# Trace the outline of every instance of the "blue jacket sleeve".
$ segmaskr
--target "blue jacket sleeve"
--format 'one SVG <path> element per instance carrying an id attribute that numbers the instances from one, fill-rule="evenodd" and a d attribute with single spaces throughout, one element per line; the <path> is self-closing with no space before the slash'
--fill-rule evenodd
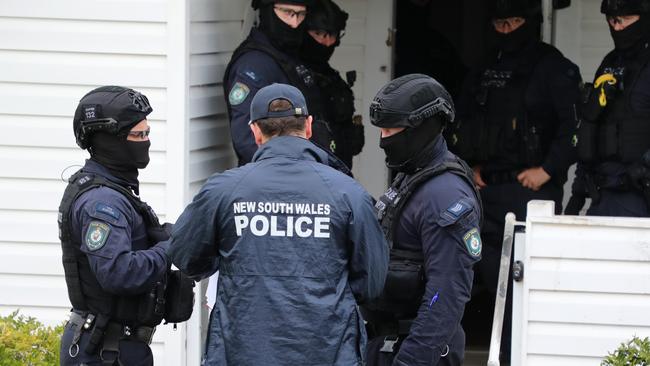
<path id="1" fill-rule="evenodd" d="M 457 218 L 446 210 L 441 211 L 429 202 L 422 202 L 420 219 L 416 221 L 420 229 L 420 238 L 425 259 L 426 282 L 424 294 L 416 318 L 413 322 L 408 336 L 404 341 L 392 365 L 427 366 L 436 365 L 459 326 L 464 310 L 465 303 L 470 299 L 473 276 L 472 265 L 480 259 L 479 217 L 473 199 L 465 197 L 458 201 L 470 208 Z"/>
<path id="2" fill-rule="evenodd" d="M 351 255 L 349 264 L 350 276 L 350 285 L 358 303 L 363 303 L 379 296 L 382 292 L 387 272 L 389 255 L 388 250 L 388 245 L 375 215 L 371 197 L 360 187 L 358 187 L 359 192 L 355 192 L 350 200 L 351 214 L 347 232 L 350 243 L 350 249 Z"/>
<path id="3" fill-rule="evenodd" d="M 110 293 L 122 295 L 134 295 L 148 291 L 166 272 L 169 266 L 166 251 L 167 242 L 162 242 L 146 250 L 132 250 L 132 242 L 143 238 L 134 238 L 131 224 L 135 213 L 126 199 L 118 194 L 111 196 L 111 200 L 79 199 L 75 204 L 80 208 L 75 210 L 80 229 L 81 250 L 87 255 L 91 268 L 103 289 Z M 103 201 L 111 202 L 111 207 L 119 214 L 112 216 L 95 209 L 99 203 L 104 205 Z M 99 235 L 99 239 L 93 243 L 93 234 Z M 143 229 L 142 234 L 147 235 Z"/>
<path id="4" fill-rule="evenodd" d="M 231 135 L 233 146 L 238 157 L 240 165 L 250 162 L 258 147 L 248 124 L 250 120 L 250 105 L 255 94 L 262 88 L 275 82 L 286 83 L 287 81 L 283 71 L 270 56 L 260 51 L 250 51 L 241 56 L 231 67 L 224 90 L 225 99 L 229 107 Z"/>
<path id="5" fill-rule="evenodd" d="M 219 263 L 218 254 L 218 234 L 217 229 L 218 201 L 215 196 L 219 192 L 228 190 L 216 188 L 212 177 L 194 198 L 192 203 L 187 206 L 175 224 L 172 233 L 168 254 L 173 264 L 184 273 L 197 281 L 208 277 L 218 270 Z"/>

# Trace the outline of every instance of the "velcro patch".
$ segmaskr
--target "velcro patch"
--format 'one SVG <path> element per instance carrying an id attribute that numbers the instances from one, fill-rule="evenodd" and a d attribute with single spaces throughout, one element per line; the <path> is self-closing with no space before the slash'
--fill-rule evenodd
<path id="1" fill-rule="evenodd" d="M 258 79 L 257 75 L 252 71 L 245 71 L 244 74 L 250 78 L 255 81 L 259 80 Z"/>
<path id="2" fill-rule="evenodd" d="M 477 257 L 481 255 L 482 248 L 482 244 L 479 232 L 477 228 L 472 228 L 463 236 L 463 240 L 469 252 L 472 256 Z"/>
<path id="3" fill-rule="evenodd" d="M 461 216 L 471 208 L 465 203 L 461 200 L 460 200 L 450 206 L 446 211 L 456 218 L 460 217 Z"/>
<path id="4" fill-rule="evenodd" d="M 96 212 L 100 212 L 112 217 L 117 220 L 119 219 L 120 215 L 120 213 L 115 209 L 113 207 L 103 203 L 99 202 L 95 206 Z"/>
<path id="5" fill-rule="evenodd" d="M 236 82 L 233 86 L 230 92 L 228 97 L 230 105 L 234 106 L 242 103 L 246 99 L 250 92 L 250 88 L 246 85 L 240 82 Z"/>
<path id="6" fill-rule="evenodd" d="M 85 240 L 86 245 L 90 251 L 94 251 L 98 250 L 104 246 L 108 238 L 111 229 L 110 226 L 105 223 L 98 221 L 92 221 L 89 225 L 86 233 Z"/>

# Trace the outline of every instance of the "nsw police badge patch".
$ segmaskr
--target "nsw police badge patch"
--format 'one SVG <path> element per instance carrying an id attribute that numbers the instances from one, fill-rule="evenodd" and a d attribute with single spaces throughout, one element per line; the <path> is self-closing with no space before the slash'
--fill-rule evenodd
<path id="1" fill-rule="evenodd" d="M 246 85 L 240 82 L 236 82 L 232 88 L 229 94 L 229 103 L 234 106 L 234 105 L 238 105 L 242 103 L 246 98 L 250 92 L 250 88 Z"/>
<path id="2" fill-rule="evenodd" d="M 474 228 L 466 233 L 463 237 L 464 242 L 469 252 L 472 256 L 477 257 L 481 255 L 482 248 L 482 244 L 480 236 L 478 229 Z"/>
<path id="3" fill-rule="evenodd" d="M 96 221 L 92 221 L 89 226 L 86 233 L 85 239 L 86 245 L 91 251 L 95 251 L 103 247 L 105 244 L 111 229 L 110 230 L 110 226 L 102 222 Z"/>

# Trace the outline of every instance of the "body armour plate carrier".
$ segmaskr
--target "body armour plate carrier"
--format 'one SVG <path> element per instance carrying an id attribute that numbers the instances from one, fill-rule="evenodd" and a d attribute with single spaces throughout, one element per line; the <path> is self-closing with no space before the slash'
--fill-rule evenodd
<path id="1" fill-rule="evenodd" d="M 101 176 L 84 172 L 80 170 L 70 178 L 60 205 L 58 215 L 59 236 L 62 247 L 64 272 L 69 298 L 74 309 L 93 313 L 106 315 L 115 320 L 127 324 L 142 323 L 138 313 L 140 310 L 140 296 L 119 296 L 110 294 L 104 291 L 92 272 L 90 265 L 85 255 L 80 249 L 80 243 L 72 238 L 70 222 L 72 206 L 78 197 L 91 189 L 103 186 L 110 188 L 124 195 L 143 217 L 144 222 L 147 227 L 161 226 L 157 217 L 149 205 L 142 201 L 126 188 L 110 181 Z M 144 324 L 152 326 L 157 324 Z"/>
<path id="2" fill-rule="evenodd" d="M 481 217 L 483 210 L 480 195 L 473 182 L 473 171 L 461 158 L 455 157 L 455 159 L 446 161 L 439 165 L 424 168 L 412 175 L 398 174 L 390 188 L 380 197 L 375 206 L 380 224 L 389 244 L 390 252 L 389 269 L 385 284 L 384 291 L 380 298 L 368 306 L 370 310 L 390 312 L 395 314 L 398 319 L 405 319 L 412 318 L 417 312 L 424 291 L 425 277 L 423 252 L 403 249 L 395 239 L 395 235 L 402 212 L 407 202 L 420 185 L 446 172 L 454 174 L 462 178 L 469 186 L 473 188 Z"/>
<path id="3" fill-rule="evenodd" d="M 650 58 L 650 50 L 646 44 L 637 58 L 628 61 L 617 67 L 614 61 L 615 54 L 611 53 L 605 57 L 597 75 L 612 73 L 619 83 L 619 94 L 612 100 L 608 100 L 605 109 L 599 119 L 595 122 L 583 121 L 580 125 L 578 134 L 579 138 L 578 151 L 580 161 L 588 163 L 598 161 L 615 161 L 627 164 L 640 161 L 644 153 L 650 149 L 650 113 L 637 112 L 632 110 L 630 101 L 632 92 L 637 84 L 640 72 L 649 66 Z M 596 93 L 598 90 L 592 89 L 590 93 Z"/>
<path id="4" fill-rule="evenodd" d="M 541 165 L 548 151 L 553 136 L 548 126 L 550 119 L 554 118 L 552 114 L 538 111 L 533 116 L 528 110 L 527 98 L 532 75 L 541 60 L 557 50 L 541 42 L 530 52 L 520 57 L 516 65 L 510 69 L 488 68 L 483 71 L 472 87 L 472 101 L 470 121 L 460 121 L 450 130 L 451 134 L 449 139 L 452 150 L 473 164 L 488 164 L 496 158 L 503 161 L 497 169 L 516 170 Z M 495 106 L 495 99 L 500 103 Z"/>

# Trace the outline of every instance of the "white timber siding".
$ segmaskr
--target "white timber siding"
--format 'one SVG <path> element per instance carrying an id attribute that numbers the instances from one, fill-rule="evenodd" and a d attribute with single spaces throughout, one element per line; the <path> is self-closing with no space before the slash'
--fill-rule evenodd
<path id="1" fill-rule="evenodd" d="M 604 15 L 600 13 L 600 0 L 574 0 L 569 8 L 556 11 L 553 42 L 565 56 L 579 66 L 584 82 L 592 82 L 597 68 L 605 55 L 613 49 L 613 44 Z"/>
<path id="2" fill-rule="evenodd" d="M 17 309 L 23 314 L 33 316 L 51 326 L 64 321 L 70 308 L 61 263 L 61 252 L 56 221 L 59 202 L 66 184 L 60 178 L 70 176 L 88 155 L 75 145 L 72 130 L 72 117 L 78 100 L 89 90 L 102 85 L 121 85 L 134 88 L 147 95 L 155 111 L 148 117 L 152 128 L 151 164 L 140 175 L 142 198 L 154 208 L 162 221 L 174 221 L 189 198 L 189 173 L 208 168 L 188 166 L 189 115 L 202 108 L 201 101 L 189 107 L 189 32 L 188 5 L 185 1 L 149 0 L 132 1 L 116 0 L 95 1 L 79 0 L 52 1 L 44 0 L 3 0 L 0 4 L 0 124 L 3 132 L 0 136 L 0 280 L 0 313 L 4 315 Z M 187 325 L 181 325 L 175 333 L 170 326 L 160 326 L 152 344 L 156 365 L 186 365 L 185 337 Z"/>
<path id="3" fill-rule="evenodd" d="M 356 114 L 362 114 L 365 130 L 365 145 L 362 152 L 353 159 L 353 172 L 357 180 L 375 197 L 381 195 L 387 187 L 387 170 L 384 163 L 384 153 L 379 147 L 379 130 L 370 124 L 369 115 L 369 107 L 372 100 L 380 88 L 392 78 L 392 45 L 387 45 L 388 34 L 393 25 L 393 2 L 388 0 L 340 0 L 336 3 L 344 10 L 349 13 L 345 36 L 341 39 L 341 44 L 335 52 L 332 58 L 332 66 L 339 71 L 344 79 L 346 71 L 357 70 L 357 79 L 354 86 Z"/>
<path id="4" fill-rule="evenodd" d="M 17 310 L 51 325 L 63 322 L 70 308 L 62 268 L 56 216 L 66 179 L 84 162 L 88 155 L 76 146 L 72 132 L 72 117 L 78 101 L 88 91 L 102 85 L 121 85 L 137 89 L 148 96 L 155 110 L 149 117 L 152 128 L 151 164 L 141 175 L 141 196 L 156 210 L 162 221 L 173 222 L 208 176 L 235 166 L 221 82 L 226 65 L 234 49 L 247 34 L 254 16 L 248 0 L 93 0 L 30 0 L 1 0 L 0 5 L 0 122 L 3 132 L 0 136 L 0 277 L 0 315 Z M 368 106 L 376 91 L 390 78 L 390 49 L 385 43 L 388 28 L 392 23 L 392 3 L 382 0 L 346 0 L 339 3 L 350 13 L 348 33 L 332 62 L 340 71 L 357 70 L 358 76 L 355 87 L 357 109 L 368 126 Z M 198 364 L 206 315 L 199 286 L 194 318 L 174 332 L 167 326 L 160 326 L 153 345 L 156 365 Z M 356 159 L 355 174 L 377 196 L 384 188 L 386 175 L 381 152 L 376 145 L 377 130 L 367 126 L 367 142 L 362 156 Z"/>
<path id="5" fill-rule="evenodd" d="M 524 262 L 524 277 L 522 282 L 515 282 L 513 302 L 513 348 L 512 365 L 597 366 L 607 354 L 634 336 L 645 337 L 650 336 L 650 313 L 647 308 L 650 303 L 650 218 L 631 218 L 555 216 L 552 201 L 531 201 L 527 207 L 525 243 L 515 243 L 515 259 Z"/>
<path id="6" fill-rule="evenodd" d="M 190 0 L 190 52 L 189 75 L 190 131 L 189 135 L 190 169 L 189 181 L 191 186 L 191 192 L 195 193 L 210 175 L 235 166 L 236 162 L 232 148 L 226 107 L 222 83 L 224 72 L 234 50 L 248 33 L 250 27 L 245 27 L 243 23 L 246 12 L 252 13 L 249 1 L 233 0 Z"/>

